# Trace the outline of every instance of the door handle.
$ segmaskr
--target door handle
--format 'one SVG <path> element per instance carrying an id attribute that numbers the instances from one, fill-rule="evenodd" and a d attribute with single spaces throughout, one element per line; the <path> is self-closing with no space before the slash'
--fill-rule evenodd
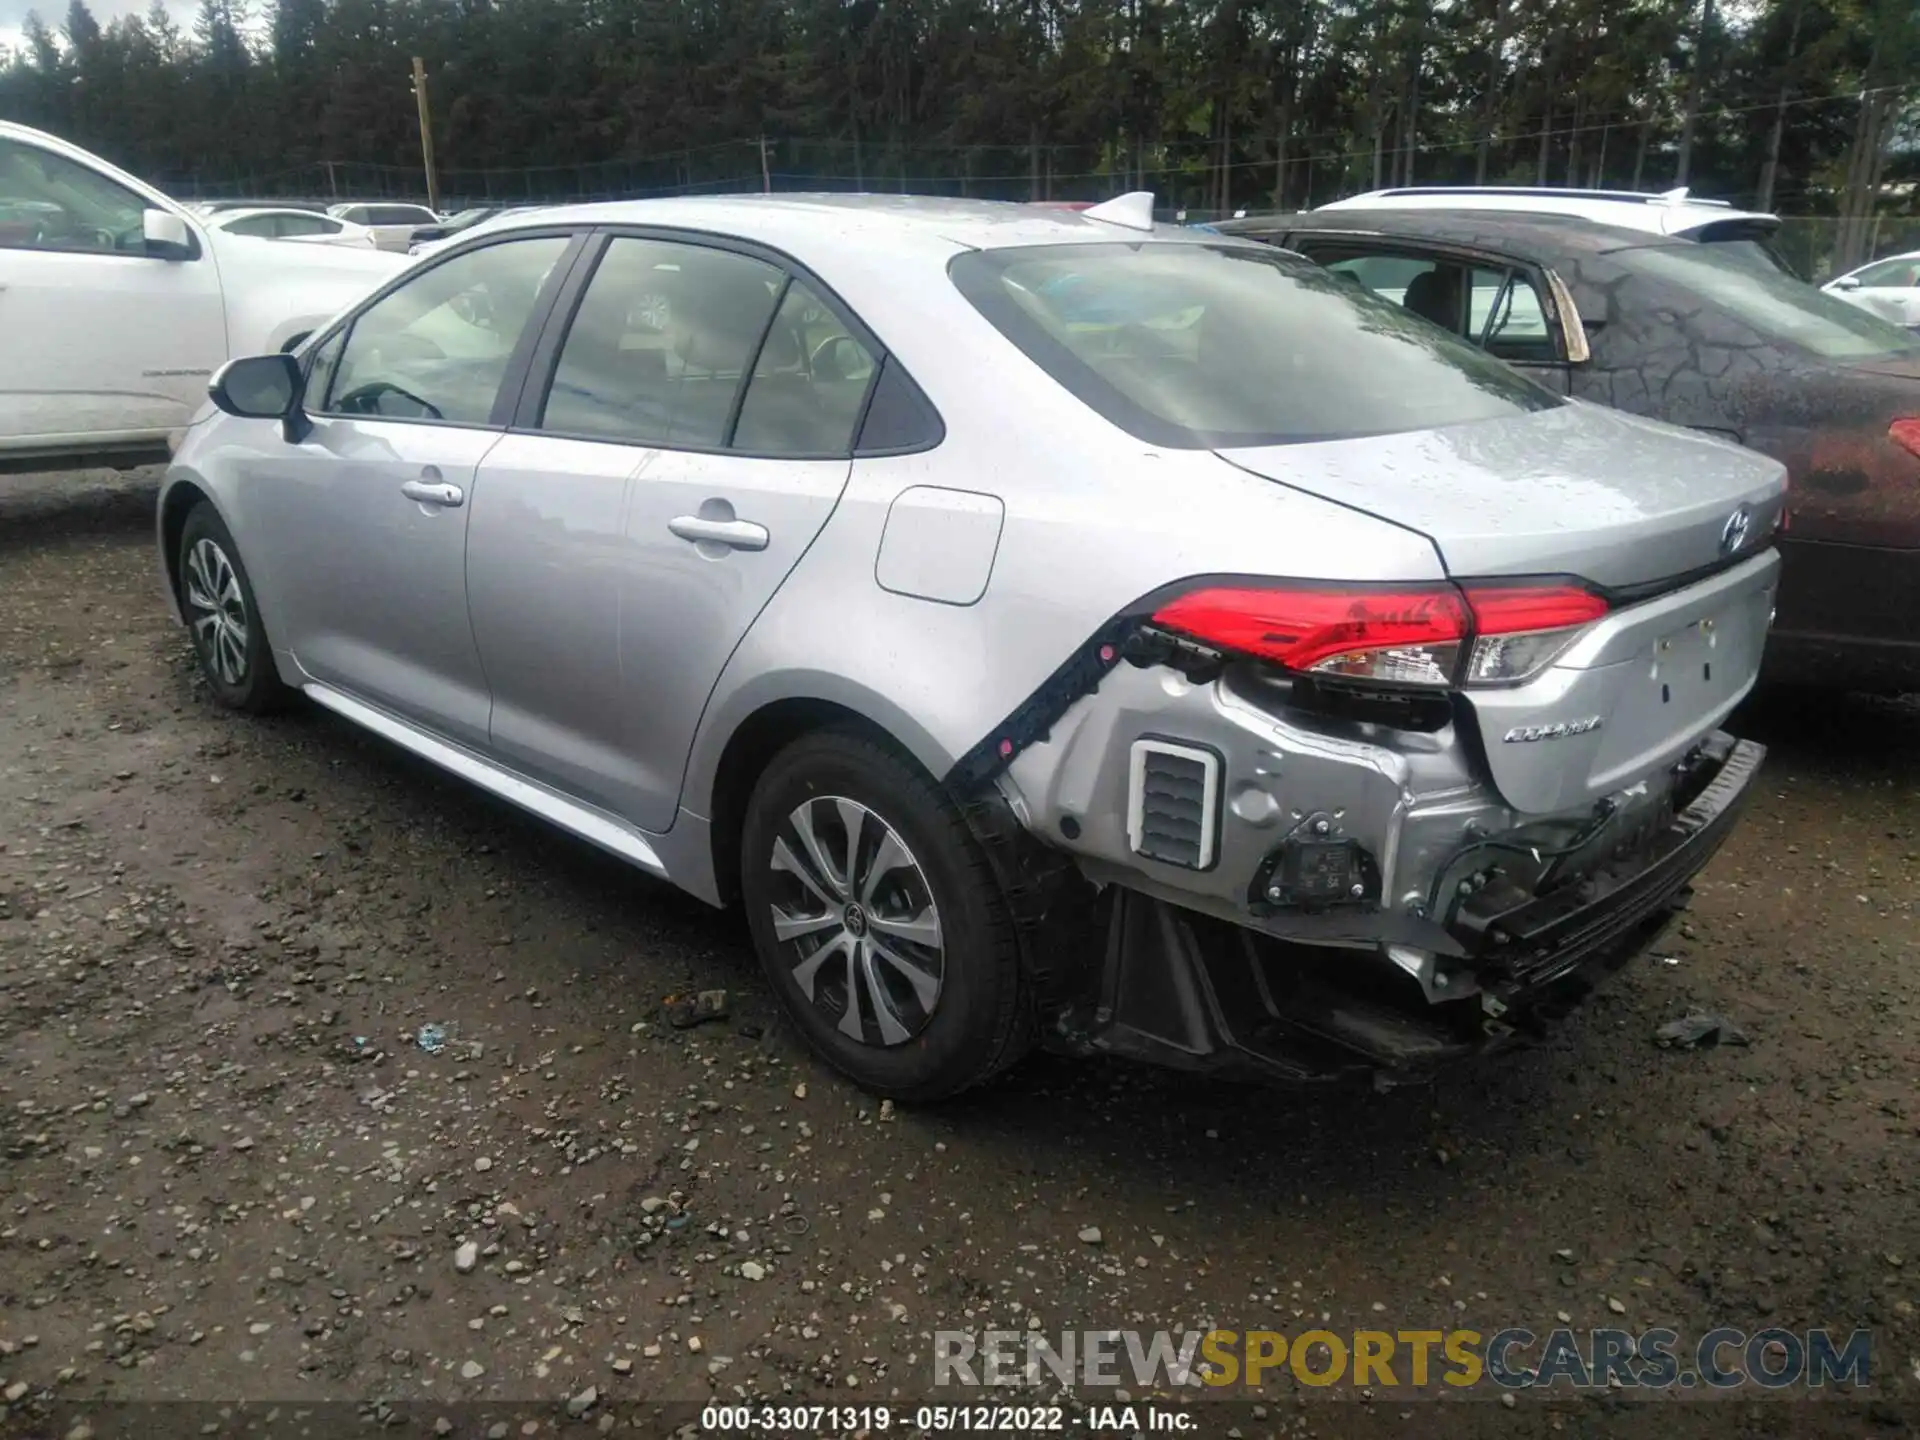
<path id="1" fill-rule="evenodd" d="M 464 492 L 458 487 L 449 483 L 439 483 L 422 480 L 414 480 L 402 483 L 401 492 L 405 497 L 423 504 L 435 505 L 450 508 L 461 506 L 464 502 Z"/>
<path id="2" fill-rule="evenodd" d="M 692 515 L 673 517 L 667 528 L 677 537 L 691 542 L 713 544 L 739 550 L 758 551 L 766 549 L 769 543 L 769 533 L 765 527 L 751 521 L 713 519 Z"/>

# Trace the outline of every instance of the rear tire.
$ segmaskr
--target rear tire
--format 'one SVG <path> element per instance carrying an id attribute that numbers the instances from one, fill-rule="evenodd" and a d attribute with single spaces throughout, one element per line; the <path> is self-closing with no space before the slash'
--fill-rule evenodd
<path id="1" fill-rule="evenodd" d="M 747 804 L 741 847 L 741 891 L 757 953 L 780 1000 L 811 1046 L 830 1064 L 873 1093 L 913 1103 L 943 1099 L 986 1080 L 1021 1057 L 1031 1042 L 1031 1015 L 1012 915 L 986 858 L 958 807 L 930 777 L 888 746 L 862 735 L 834 730 L 807 735 L 780 752 L 761 775 Z"/>
<path id="2" fill-rule="evenodd" d="M 179 601 L 200 668 L 216 700 L 226 708 L 252 714 L 264 714 L 284 706 L 291 693 L 280 678 L 247 572 L 228 528 L 211 504 L 201 500 L 190 510 L 183 526 L 178 559 Z"/>

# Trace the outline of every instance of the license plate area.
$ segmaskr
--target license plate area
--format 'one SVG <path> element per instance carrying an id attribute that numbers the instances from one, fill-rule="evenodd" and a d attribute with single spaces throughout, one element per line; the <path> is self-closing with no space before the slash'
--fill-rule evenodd
<path id="1" fill-rule="evenodd" d="M 1724 611 L 1692 621 L 1655 639 L 1647 675 L 1659 705 L 1693 715 L 1736 693 L 1750 677 L 1750 657 L 1735 624 L 1735 617 Z"/>

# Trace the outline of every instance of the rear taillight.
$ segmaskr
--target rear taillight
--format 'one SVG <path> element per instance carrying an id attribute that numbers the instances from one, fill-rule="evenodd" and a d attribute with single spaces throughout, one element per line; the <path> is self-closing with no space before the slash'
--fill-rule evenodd
<path id="1" fill-rule="evenodd" d="M 1920 418 L 1903 418 L 1894 420 L 1888 429 L 1888 436 L 1892 441 L 1917 457 L 1920 457 Z"/>
<path id="2" fill-rule="evenodd" d="M 1357 586 L 1310 584 L 1251 587 L 1201 587 L 1155 610 L 1154 624 L 1225 651 L 1260 658 L 1298 673 L 1350 680 L 1432 687 L 1511 684 L 1530 678 L 1558 658 L 1586 626 L 1607 612 L 1605 600 L 1572 585 Z"/>
<path id="3" fill-rule="evenodd" d="M 1590 592 L 1569 585 L 1470 586 L 1465 591 L 1476 631 L 1463 679 L 1464 684 L 1510 684 L 1533 676 L 1560 656 L 1584 628 L 1607 613 L 1607 602 Z"/>
<path id="4" fill-rule="evenodd" d="M 1294 671 L 1415 684 L 1444 685 L 1451 683 L 1468 629 L 1464 599 L 1454 587 L 1307 587 L 1205 588 L 1186 594 L 1155 611 L 1154 623 L 1228 651 L 1265 659 Z"/>

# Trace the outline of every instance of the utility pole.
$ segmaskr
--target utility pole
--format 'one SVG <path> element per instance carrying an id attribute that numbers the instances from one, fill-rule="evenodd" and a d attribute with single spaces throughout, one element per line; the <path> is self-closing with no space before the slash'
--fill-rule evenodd
<path id="1" fill-rule="evenodd" d="M 767 142 L 763 134 L 758 140 L 760 162 L 763 181 L 763 193 L 771 193 L 769 162 Z"/>
<path id="2" fill-rule="evenodd" d="M 437 214 L 439 210 L 438 188 L 434 160 L 426 73 L 422 58 L 417 56 L 412 58 L 413 93 L 416 98 L 429 209 Z"/>

